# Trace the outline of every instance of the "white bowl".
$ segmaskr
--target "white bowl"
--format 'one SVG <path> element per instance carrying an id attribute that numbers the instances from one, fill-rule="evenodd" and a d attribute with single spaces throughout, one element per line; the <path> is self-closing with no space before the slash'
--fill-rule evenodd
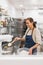
<path id="1" fill-rule="evenodd" d="M 27 48 L 19 48 L 18 51 L 17 51 L 20 56 L 28 56 L 29 54 L 29 49 Z"/>

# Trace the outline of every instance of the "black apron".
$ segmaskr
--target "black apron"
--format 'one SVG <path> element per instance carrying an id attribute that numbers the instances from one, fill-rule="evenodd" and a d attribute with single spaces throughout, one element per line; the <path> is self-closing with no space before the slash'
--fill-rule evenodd
<path id="1" fill-rule="evenodd" d="M 32 35 L 33 34 L 29 35 L 26 35 L 25 47 L 28 48 L 30 48 L 36 44 L 33 40 Z M 37 48 L 36 48 L 32 50 L 32 54 L 35 54 L 37 52 Z"/>

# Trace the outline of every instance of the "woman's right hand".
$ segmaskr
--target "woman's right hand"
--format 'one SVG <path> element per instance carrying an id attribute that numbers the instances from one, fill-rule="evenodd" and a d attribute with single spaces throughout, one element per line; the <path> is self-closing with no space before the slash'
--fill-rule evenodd
<path id="1" fill-rule="evenodd" d="M 17 37 L 13 40 L 18 41 L 21 39 L 18 37 Z"/>

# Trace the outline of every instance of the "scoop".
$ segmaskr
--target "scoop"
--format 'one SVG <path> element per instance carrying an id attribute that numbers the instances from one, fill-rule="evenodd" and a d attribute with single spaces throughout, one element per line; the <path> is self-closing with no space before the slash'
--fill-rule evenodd
<path id="1" fill-rule="evenodd" d="M 8 46 L 12 46 L 12 43 L 8 43 Z"/>

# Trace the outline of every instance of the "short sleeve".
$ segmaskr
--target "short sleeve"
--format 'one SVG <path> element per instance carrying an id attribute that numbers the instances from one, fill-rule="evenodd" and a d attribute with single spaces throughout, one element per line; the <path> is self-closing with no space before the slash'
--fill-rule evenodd
<path id="1" fill-rule="evenodd" d="M 37 28 L 35 34 L 36 32 L 35 36 L 36 42 L 37 43 L 41 44 L 41 35 L 39 30 Z"/>

